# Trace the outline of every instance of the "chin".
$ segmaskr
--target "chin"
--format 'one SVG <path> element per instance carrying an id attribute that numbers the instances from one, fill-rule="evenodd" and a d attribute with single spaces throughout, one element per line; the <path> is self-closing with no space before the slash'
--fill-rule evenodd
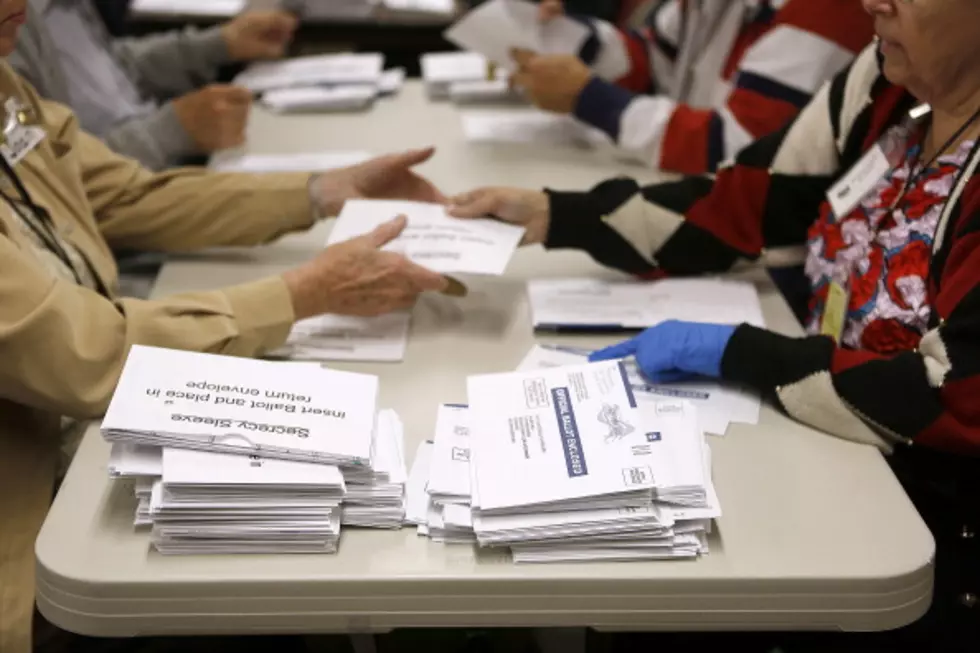
<path id="1" fill-rule="evenodd" d="M 910 79 L 909 70 L 907 66 L 902 62 L 896 61 L 890 57 L 885 57 L 882 66 L 882 72 L 888 81 L 895 85 L 905 87 Z"/>

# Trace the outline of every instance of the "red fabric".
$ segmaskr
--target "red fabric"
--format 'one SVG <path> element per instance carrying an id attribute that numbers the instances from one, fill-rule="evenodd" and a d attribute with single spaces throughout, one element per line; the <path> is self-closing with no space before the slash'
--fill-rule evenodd
<path id="1" fill-rule="evenodd" d="M 771 180 L 768 170 L 737 166 L 718 173 L 712 193 L 694 204 L 686 216 L 687 221 L 711 233 L 730 246 L 750 257 L 760 256 L 763 247 L 762 218 L 765 212 L 766 200 Z M 739 201 L 731 201 L 731 197 L 740 197 Z"/>
<path id="2" fill-rule="evenodd" d="M 703 174 L 708 168 L 709 134 L 709 125 L 713 115 L 713 111 L 694 109 L 686 105 L 678 105 L 666 127 L 662 144 L 659 168 L 685 174 Z"/>
<path id="3" fill-rule="evenodd" d="M 758 138 L 775 131 L 790 121 L 799 113 L 799 109 L 791 103 L 765 96 L 750 90 L 735 88 L 730 95 L 727 102 L 728 108 L 739 124 L 754 137 Z"/>
<path id="4" fill-rule="evenodd" d="M 843 48 L 853 52 L 859 51 L 869 44 L 874 36 L 873 19 L 863 8 L 860 0 L 825 0 L 817 4 L 813 0 L 790 0 L 777 13 L 773 25 L 790 25 L 822 37 L 837 44 Z"/>
<path id="5" fill-rule="evenodd" d="M 653 72 L 647 45 L 643 40 L 627 32 L 623 32 L 619 34 L 624 44 L 630 64 L 630 70 L 623 76 L 616 80 L 616 84 L 635 93 L 643 93 L 650 89 L 653 77 Z"/>

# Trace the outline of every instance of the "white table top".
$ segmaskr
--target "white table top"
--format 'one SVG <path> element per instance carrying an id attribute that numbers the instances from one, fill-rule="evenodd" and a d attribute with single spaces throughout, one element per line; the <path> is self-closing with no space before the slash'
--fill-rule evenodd
<path id="1" fill-rule="evenodd" d="M 715 479 L 724 514 L 711 541 L 711 553 L 696 561 L 515 566 L 501 552 L 438 544 L 418 537 L 413 528 L 395 532 L 344 529 L 338 555 L 164 557 L 150 550 L 147 534 L 132 529 L 133 500 L 128 489 L 107 479 L 107 448 L 93 428 L 86 437 L 37 541 L 39 607 L 48 619 L 65 629 L 93 635 L 192 633 L 369 631 L 404 626 L 592 626 L 604 629 L 888 629 L 911 622 L 926 610 L 931 597 L 933 540 L 878 452 L 816 432 L 764 405 L 759 426 L 734 425 L 725 438 L 712 438 Z M 416 309 L 406 360 L 399 364 L 343 364 L 336 367 L 380 374 L 382 404 L 397 409 L 406 424 L 407 452 L 431 436 L 437 403 L 464 400 L 466 374 L 513 369 L 533 342 L 523 280 L 539 275 L 606 274 L 579 252 L 547 253 L 533 247 L 520 252 L 505 277 L 473 281 L 469 298 L 424 297 Z M 250 128 L 250 150 L 259 153 L 300 152 L 319 148 L 389 150 L 436 143 L 441 151 L 423 170 L 448 193 L 485 183 L 580 188 L 616 173 L 618 167 L 594 160 L 586 152 L 518 146 L 475 146 L 464 143 L 453 107 L 427 104 L 417 84 L 409 84 L 401 94 L 363 115 L 280 117 L 257 113 Z M 319 249 L 329 224 L 267 247 L 190 256 L 166 264 L 156 294 L 218 287 L 273 273 L 305 260 Z M 800 332 L 788 309 L 770 284 L 760 283 L 764 312 L 769 326 L 788 335 Z M 601 345 L 611 338 L 594 336 L 547 336 L 541 341 Z M 651 174 L 622 167 L 642 178 Z"/>

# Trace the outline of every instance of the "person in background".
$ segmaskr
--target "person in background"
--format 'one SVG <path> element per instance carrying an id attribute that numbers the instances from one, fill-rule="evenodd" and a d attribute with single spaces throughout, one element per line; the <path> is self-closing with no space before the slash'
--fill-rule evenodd
<path id="1" fill-rule="evenodd" d="M 29 0 L 27 26 L 9 63 L 45 97 L 72 107 L 83 129 L 103 139 L 114 151 L 136 159 L 152 171 L 186 163 L 188 159 L 243 143 L 252 94 L 244 88 L 213 83 L 220 67 L 225 63 L 282 58 L 298 24 L 294 15 L 279 11 L 247 11 L 224 25 L 201 31 L 192 28 L 140 37 L 112 39 L 90 0 Z"/>
<path id="2" fill-rule="evenodd" d="M 648 11 L 642 29 L 621 29 L 600 20 L 582 19 L 592 32 L 578 55 L 539 55 L 525 51 L 514 52 L 517 69 L 512 80 L 539 108 L 570 115 L 607 133 L 629 157 L 662 170 L 690 174 L 707 173 L 756 139 L 778 129 L 798 113 L 821 84 L 847 65 L 872 38 L 871 22 L 856 0 L 688 0 L 657 0 Z M 564 12 L 561 0 L 543 0 L 540 6 L 541 20 L 548 20 Z M 623 1 L 620 8 L 624 22 L 642 3 Z"/>
<path id="3" fill-rule="evenodd" d="M 4 62 L 0 61 L 0 122 L 5 137 L 0 145 L 0 546 L 0 652 L 30 653 L 34 598 L 34 542 L 51 500 L 61 445 L 78 436 L 82 420 L 98 417 L 105 411 L 131 345 L 140 344 L 240 356 L 255 356 L 282 345 L 294 321 L 324 313 L 369 316 L 410 307 L 422 291 L 445 291 L 447 279 L 381 247 L 402 232 L 405 218 L 397 218 L 367 235 L 329 247 L 308 262 L 284 273 L 226 288 L 146 300 L 119 297 L 117 290 L 117 271 L 109 247 L 174 252 L 208 247 L 257 245 L 314 225 L 316 218 L 335 215 L 350 198 L 397 198 L 444 202 L 444 196 L 410 169 L 433 155 L 431 149 L 386 156 L 353 167 L 317 174 L 218 174 L 196 167 L 153 173 L 83 131 L 68 108 L 42 99 Z M 26 0 L 0 0 L 0 58 L 11 54 L 27 14 Z"/>
<path id="4" fill-rule="evenodd" d="M 500 188 L 479 189 L 453 199 L 452 213 L 463 218 L 490 214 L 527 227 L 525 242 L 585 250 L 601 263 L 645 278 L 725 272 L 740 260 L 764 261 L 771 248 L 803 246 L 811 288 L 809 336 L 791 338 L 756 326 L 664 322 L 632 339 L 594 354 L 593 360 L 634 356 L 642 372 L 654 382 L 709 376 L 753 388 L 798 420 L 837 436 L 881 447 L 937 541 L 933 608 L 922 622 L 893 636 L 857 640 L 856 650 L 975 651 L 980 635 L 980 273 L 980 4 L 973 0 L 863 0 L 881 40 L 819 91 L 792 123 L 747 147 L 713 178 L 690 176 L 678 182 L 644 187 L 626 178 L 610 180 L 587 192 L 542 192 Z"/>

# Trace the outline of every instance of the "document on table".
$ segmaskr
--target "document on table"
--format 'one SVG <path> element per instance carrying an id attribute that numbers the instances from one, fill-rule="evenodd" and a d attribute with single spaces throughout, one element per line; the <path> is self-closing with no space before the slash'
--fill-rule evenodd
<path id="1" fill-rule="evenodd" d="M 345 241 L 364 234 L 399 215 L 407 216 L 408 225 L 401 235 L 386 245 L 384 249 L 401 253 L 414 262 L 439 273 L 448 274 L 453 273 L 499 275 L 505 270 L 524 233 L 524 229 L 492 219 L 458 219 L 448 216 L 443 205 L 417 202 L 372 200 L 352 200 L 346 202 L 328 238 L 327 245 Z"/>
<path id="2" fill-rule="evenodd" d="M 375 376 L 327 369 L 316 363 L 275 362 L 138 346 L 132 347 L 102 425 L 102 433 L 106 440 L 234 453 L 253 453 L 275 458 L 316 461 L 329 464 L 368 465 L 375 426 L 378 380 Z"/>
<path id="3" fill-rule="evenodd" d="M 132 0 L 129 10 L 132 14 L 157 15 L 184 15 L 191 16 L 195 15 L 229 17 L 233 16 L 243 11 L 246 5 L 246 0 L 209 0 L 205 1 L 197 0 Z"/>
<path id="4" fill-rule="evenodd" d="M 396 362 L 404 359 L 407 346 L 411 317 L 411 312 L 398 312 L 375 317 L 359 317 L 328 314 L 299 321 L 293 327 L 284 345 L 268 354 L 272 358 L 286 358 L 292 360 L 338 360 Z"/>
<path id="5" fill-rule="evenodd" d="M 214 155 L 209 165 L 209 169 L 220 172 L 245 172 L 250 173 L 273 172 L 321 172 L 355 165 L 370 160 L 371 156 L 368 152 L 354 151 L 324 151 L 326 152 L 287 154 L 264 154 Z"/>
<path id="6" fill-rule="evenodd" d="M 758 424 L 760 411 L 760 397 L 744 389 L 726 386 L 717 381 L 703 380 L 665 384 L 655 384 L 646 380 L 639 371 L 633 358 L 623 360 L 628 376 L 629 382 L 638 400 L 642 402 L 681 399 L 688 401 L 696 407 L 700 428 L 711 434 L 724 435 L 730 423 Z M 582 364 L 587 358 L 590 350 L 564 347 L 544 346 L 534 346 L 519 365 L 518 370 L 540 369 Z"/>
<path id="7" fill-rule="evenodd" d="M 258 93 L 280 88 L 325 85 L 369 85 L 376 88 L 383 74 L 384 56 L 378 53 L 361 53 L 357 54 L 334 54 L 307 56 L 274 62 L 263 62 L 252 64 L 235 78 L 234 83 Z"/>
<path id="8" fill-rule="evenodd" d="M 624 367 L 619 361 L 501 374 L 470 376 L 467 383 L 480 511 L 488 512 L 551 504 L 607 496 L 648 497 L 654 484 L 641 416 Z"/>
<path id="9" fill-rule="evenodd" d="M 558 53 L 577 54 L 589 36 L 589 28 L 565 15 L 542 24 L 537 18 L 537 5 L 520 0 L 491 0 L 470 11 L 444 33 L 445 38 L 457 45 L 462 49 L 480 53 L 504 68 L 514 68 L 511 52 L 515 48 L 541 53 Z"/>
<path id="10" fill-rule="evenodd" d="M 443 404 L 439 406 L 436 423 L 434 443 L 427 490 L 434 501 L 445 503 L 468 503 L 470 499 L 470 472 L 471 444 L 468 406 L 453 404 Z"/>
<path id="11" fill-rule="evenodd" d="M 762 327 L 764 322 L 757 292 L 751 283 L 716 279 L 670 279 L 652 282 L 632 281 L 608 281 L 591 278 L 534 279 L 528 285 L 533 324 L 538 330 L 577 330 L 640 330 L 669 319 L 726 324 L 747 323 Z"/>
<path id="12" fill-rule="evenodd" d="M 341 85 L 328 87 L 316 86 L 291 87 L 271 90 L 263 94 L 261 102 L 271 110 L 279 114 L 312 111 L 355 111 L 364 109 L 373 103 L 378 94 L 378 87 L 370 84 L 355 84 L 353 85 Z"/>
<path id="13" fill-rule="evenodd" d="M 451 16 L 455 11 L 455 4 L 454 0 L 382 0 L 382 4 L 388 9 L 394 11 L 415 12 Z"/>
<path id="14" fill-rule="evenodd" d="M 398 93 L 403 86 L 406 76 L 406 69 L 402 67 L 398 67 L 385 70 L 379 80 L 377 88 L 377 92 L 382 95 L 390 95 Z"/>
<path id="15" fill-rule="evenodd" d="M 600 131 L 579 122 L 572 117 L 548 113 L 535 108 L 497 109 L 466 110 L 460 113 L 465 139 L 475 142 L 498 142 L 527 143 L 554 146 L 573 146 L 579 148 L 593 148 L 608 142 L 608 137 Z"/>

